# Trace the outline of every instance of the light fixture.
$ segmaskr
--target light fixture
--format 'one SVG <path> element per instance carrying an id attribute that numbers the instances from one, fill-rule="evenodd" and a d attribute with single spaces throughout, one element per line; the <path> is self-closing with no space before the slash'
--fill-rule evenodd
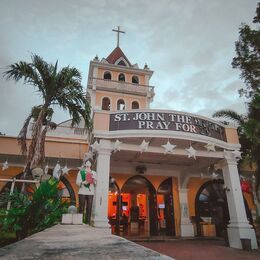
<path id="1" fill-rule="evenodd" d="M 144 174 L 145 173 L 147 169 L 145 165 L 138 165 L 140 166 L 136 166 L 136 170 L 137 174 Z"/>

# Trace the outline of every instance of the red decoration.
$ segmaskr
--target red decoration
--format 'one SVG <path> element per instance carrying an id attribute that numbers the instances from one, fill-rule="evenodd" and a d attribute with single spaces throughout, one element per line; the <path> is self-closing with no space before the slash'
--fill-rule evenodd
<path id="1" fill-rule="evenodd" d="M 92 184 L 94 184 L 94 178 L 93 178 L 91 173 L 89 171 L 86 175 L 86 179 L 87 183 Z"/>
<path id="2" fill-rule="evenodd" d="M 243 192 L 250 193 L 250 188 L 251 190 L 250 183 L 248 181 L 244 181 L 244 180 L 240 182 L 241 184 L 242 193 Z"/>

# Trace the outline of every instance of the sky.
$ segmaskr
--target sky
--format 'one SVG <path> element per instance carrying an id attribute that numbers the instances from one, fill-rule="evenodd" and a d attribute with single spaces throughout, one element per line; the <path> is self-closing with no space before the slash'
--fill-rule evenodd
<path id="1" fill-rule="evenodd" d="M 240 71 L 232 68 L 231 63 L 235 53 L 235 42 L 238 38 L 238 29 L 242 22 L 250 25 L 255 14 L 257 0 L 129 0 L 0 0 L 0 132 L 10 135 L 17 135 L 32 106 L 41 104 L 41 99 L 33 87 L 24 85 L 20 82 L 8 81 L 3 78 L 2 74 L 8 65 L 22 60 L 29 62 L 31 53 L 35 53 L 43 57 L 47 62 L 54 63 L 58 58 L 60 67 L 70 65 L 79 69 L 82 73 L 84 90 L 86 91 L 89 63 L 97 54 L 99 58 L 106 57 L 116 46 L 116 33 L 111 31 L 119 25 L 126 33 L 120 37 L 120 46 L 132 64 L 137 63 L 141 69 L 146 62 L 154 74 L 150 81 L 150 85 L 155 87 L 155 98 L 150 108 L 157 109 L 169 109 L 193 113 L 210 117 L 216 111 L 222 109 L 232 109 L 239 113 L 244 113 L 246 109 L 245 100 L 238 95 L 238 90 L 244 86 L 243 82 L 239 77 Z M 53 120 L 57 123 L 69 119 L 69 115 L 63 111 L 57 109 Z"/>

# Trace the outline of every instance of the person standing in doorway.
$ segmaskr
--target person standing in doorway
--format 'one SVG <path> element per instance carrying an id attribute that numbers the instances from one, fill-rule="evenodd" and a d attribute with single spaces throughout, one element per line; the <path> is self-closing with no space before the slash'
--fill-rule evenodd
<path id="1" fill-rule="evenodd" d="M 83 213 L 83 215 L 85 210 L 86 221 L 86 224 L 90 224 L 91 215 L 92 209 L 93 199 L 95 191 L 96 179 L 96 172 L 91 170 L 91 164 L 88 160 L 83 168 L 79 171 L 77 176 L 76 183 L 79 187 L 79 193 L 78 191 L 79 200 L 79 213 Z"/>

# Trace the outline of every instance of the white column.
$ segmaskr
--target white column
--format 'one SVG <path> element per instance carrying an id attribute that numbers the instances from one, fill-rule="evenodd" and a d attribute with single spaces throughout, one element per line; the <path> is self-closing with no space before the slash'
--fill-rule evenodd
<path id="1" fill-rule="evenodd" d="M 194 237 L 194 229 L 189 217 L 188 201 L 187 192 L 188 194 L 188 189 L 182 188 L 180 189 L 179 190 L 179 194 L 181 213 L 181 236 L 184 237 Z"/>
<path id="2" fill-rule="evenodd" d="M 230 247 L 235 248 L 242 248 L 241 239 L 245 238 L 246 239 L 251 239 L 251 249 L 257 249 L 257 244 L 255 232 L 251 225 L 249 223 L 247 219 L 240 182 L 237 166 L 237 162 L 235 157 L 233 153 L 229 151 L 225 151 L 225 160 L 223 168 L 223 174 L 228 204 L 230 219 L 230 223 L 228 226 L 228 233 L 229 243 Z"/>
<path id="3" fill-rule="evenodd" d="M 96 227 L 109 228 L 108 220 L 107 215 L 108 217 L 108 203 L 109 181 L 110 164 L 111 146 L 111 142 L 108 140 L 100 140 L 97 158 L 97 170 L 96 168 L 97 175 L 97 179 L 96 190 L 94 198 L 94 226 Z"/>

